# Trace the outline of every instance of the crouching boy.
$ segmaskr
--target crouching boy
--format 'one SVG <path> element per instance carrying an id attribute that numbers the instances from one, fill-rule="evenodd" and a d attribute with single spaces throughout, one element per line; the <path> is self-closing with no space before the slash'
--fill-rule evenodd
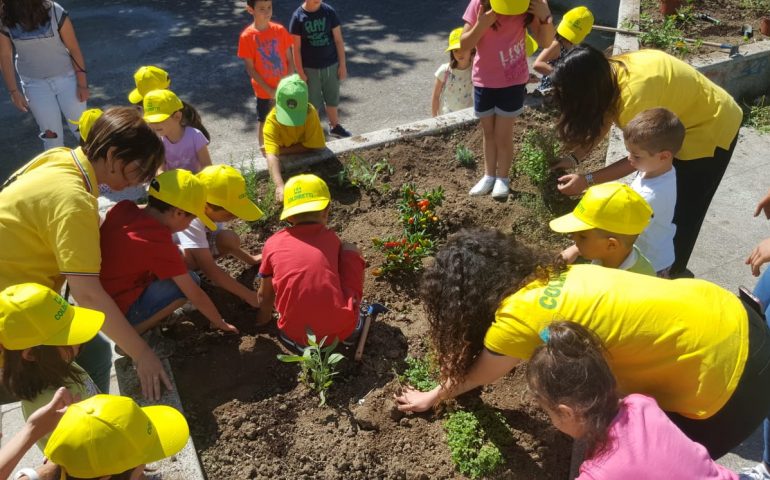
<path id="1" fill-rule="evenodd" d="M 102 258 L 101 281 L 105 289 L 121 309 L 128 320 L 140 334 L 150 330 L 176 309 L 184 305 L 189 300 L 217 329 L 237 333 L 237 329 L 224 320 L 211 300 L 198 284 L 199 279 L 188 271 L 185 261 L 171 234 L 186 229 L 196 216 L 210 229 L 215 231 L 216 225 L 205 215 L 206 197 L 205 187 L 191 172 L 184 170 L 168 170 L 151 181 L 147 206 L 143 209 L 130 201 L 119 202 L 108 212 L 100 230 Z"/>
<path id="2" fill-rule="evenodd" d="M 329 214 L 330 193 L 325 182 L 315 175 L 300 175 L 290 178 L 285 187 L 284 208 L 280 217 L 293 225 L 276 233 L 266 241 L 262 255 L 259 294 L 261 302 L 257 324 L 263 325 L 271 320 L 274 306 L 280 315 L 277 325 L 283 342 L 292 347 L 300 349 L 307 345 L 307 329 L 311 330 L 319 339 L 326 337 L 330 343 L 335 337 L 341 341 L 351 340 L 360 328 L 359 310 L 363 289 L 365 262 L 355 245 L 341 241 L 335 233 L 326 227 Z"/>

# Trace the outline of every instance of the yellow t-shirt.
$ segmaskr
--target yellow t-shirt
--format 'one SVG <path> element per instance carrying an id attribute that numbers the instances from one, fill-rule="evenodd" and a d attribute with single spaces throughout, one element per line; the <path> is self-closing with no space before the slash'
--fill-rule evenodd
<path id="1" fill-rule="evenodd" d="M 270 111 L 265 121 L 263 132 L 265 153 L 280 154 L 280 147 L 288 147 L 300 143 L 307 148 L 314 149 L 320 149 L 325 147 L 326 143 L 318 114 L 314 106 L 308 103 L 308 112 L 306 121 L 304 125 L 294 127 L 282 125 L 277 121 L 275 107 Z"/>
<path id="2" fill-rule="evenodd" d="M 661 51 L 646 49 L 613 57 L 627 68 L 617 67 L 617 79 L 620 90 L 619 126 L 624 127 L 635 115 L 650 108 L 663 107 L 675 113 L 686 128 L 686 136 L 682 148 L 675 156 L 683 161 L 713 156 L 716 146 L 727 150 L 739 129 L 742 119 L 742 110 L 731 95 L 688 64 Z"/>
<path id="3" fill-rule="evenodd" d="M 58 291 L 63 283 L 65 274 L 99 275 L 101 260 L 99 238 L 99 221 L 97 201 L 98 185 L 93 167 L 80 149 L 55 148 L 38 156 L 10 177 L 10 181 L 0 194 L 0 289 L 23 282 L 35 282 Z"/>
<path id="4" fill-rule="evenodd" d="M 609 353 L 608 360 L 622 394 L 641 393 L 653 396 L 664 410 L 675 412 L 691 418 L 706 418 L 718 412 L 732 395 L 742 374 L 748 351 L 748 316 L 741 302 L 735 295 L 710 282 L 689 279 L 669 280 L 591 265 L 576 265 L 547 284 L 535 281 L 504 299 L 497 311 L 495 321 L 486 333 L 484 344 L 490 351 L 522 359 L 528 359 L 537 345 L 543 343 L 538 334 L 551 322 L 558 320 L 573 321 L 593 331 L 604 343 Z"/>

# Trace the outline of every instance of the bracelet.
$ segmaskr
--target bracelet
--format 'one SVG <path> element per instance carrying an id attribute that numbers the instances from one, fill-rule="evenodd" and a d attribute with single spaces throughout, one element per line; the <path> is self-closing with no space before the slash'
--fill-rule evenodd
<path id="1" fill-rule="evenodd" d="M 594 185 L 593 175 L 592 173 L 588 173 L 584 175 L 586 182 L 589 187 Z"/>
<path id="2" fill-rule="evenodd" d="M 17 480 L 24 476 L 26 476 L 30 480 L 40 480 L 39 476 L 35 470 L 30 468 L 23 468 L 16 472 L 12 479 Z"/>

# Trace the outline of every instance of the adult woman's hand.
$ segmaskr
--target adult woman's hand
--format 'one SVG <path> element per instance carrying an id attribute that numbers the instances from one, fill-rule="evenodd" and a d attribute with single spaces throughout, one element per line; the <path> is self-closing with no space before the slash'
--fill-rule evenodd
<path id="1" fill-rule="evenodd" d="M 752 273 L 756 278 L 760 273 L 760 267 L 764 264 L 770 261 L 770 238 L 768 238 L 759 243 L 753 250 L 745 262 L 746 264 L 751 266 Z"/>
<path id="2" fill-rule="evenodd" d="M 583 193 L 588 188 L 588 184 L 584 175 L 576 174 L 568 174 L 562 176 L 557 179 L 558 183 L 557 187 L 560 193 L 570 196 L 578 195 Z"/>
<path id="3" fill-rule="evenodd" d="M 441 389 L 440 386 L 428 392 L 423 392 L 410 387 L 406 387 L 399 396 L 395 396 L 398 410 L 405 412 L 421 412 L 426 411 L 433 407 L 439 400 Z"/>
<path id="4" fill-rule="evenodd" d="M 29 111 L 29 105 L 23 93 L 19 90 L 13 90 L 10 95 L 10 97 L 15 107 L 19 110 L 23 112 Z"/>
<path id="5" fill-rule="evenodd" d="M 160 360 L 151 348 L 148 346 L 139 356 L 132 357 L 141 386 L 143 396 L 148 399 L 158 401 L 162 394 L 161 382 L 169 390 L 173 389 L 172 384 Z"/>
<path id="6" fill-rule="evenodd" d="M 770 190 L 761 200 L 760 200 L 755 209 L 754 213 L 754 217 L 758 217 L 761 212 L 764 212 L 766 218 L 770 220 Z"/>

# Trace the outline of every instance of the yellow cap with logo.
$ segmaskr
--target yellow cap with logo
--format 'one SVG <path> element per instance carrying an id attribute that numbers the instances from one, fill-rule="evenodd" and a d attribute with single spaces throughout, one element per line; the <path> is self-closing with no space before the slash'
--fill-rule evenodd
<path id="1" fill-rule="evenodd" d="M 197 176 L 206 188 L 207 202 L 221 207 L 240 218 L 247 221 L 255 221 L 263 216 L 263 212 L 249 199 L 246 189 L 246 182 L 240 172 L 231 166 L 227 165 L 211 165 L 200 171 Z"/>
<path id="2" fill-rule="evenodd" d="M 573 212 L 550 221 L 550 228 L 556 232 L 569 233 L 588 230 L 596 228 L 617 234 L 638 235 L 645 229 L 653 215 L 653 210 L 643 197 L 627 185 L 619 182 L 611 182 L 592 186 L 587 190 Z"/>
<path id="3" fill-rule="evenodd" d="M 7 350 L 22 350 L 41 345 L 62 346 L 83 344 L 94 338 L 104 323 L 104 313 L 71 305 L 66 300 L 49 288 L 35 283 L 25 283 L 8 287 L 0 293 L 0 345 Z"/>
<path id="4" fill-rule="evenodd" d="M 205 186 L 196 176 L 189 171 L 181 169 L 175 169 L 163 172 L 151 181 L 148 191 L 148 195 L 196 216 L 211 230 L 216 230 L 216 225 L 205 213 L 205 207 L 207 200 Z"/>
<path id="5" fill-rule="evenodd" d="M 85 110 L 77 121 L 68 119 L 69 122 L 78 126 L 78 131 L 82 140 L 86 141 L 91 128 L 98 118 L 102 116 L 103 112 L 100 108 L 93 108 Z"/>
<path id="6" fill-rule="evenodd" d="M 490 4 L 493 11 L 498 14 L 505 15 L 520 15 L 524 13 L 528 10 L 530 2 L 529 0 L 490 0 Z"/>
<path id="7" fill-rule="evenodd" d="M 537 42 L 527 31 L 525 34 L 525 46 L 526 56 L 531 56 L 539 47 Z"/>
<path id="8" fill-rule="evenodd" d="M 461 48 L 461 38 L 463 31 L 463 27 L 459 27 L 452 30 L 448 38 L 448 46 L 445 51 L 446 52 L 459 49 Z"/>
<path id="9" fill-rule="evenodd" d="M 144 120 L 148 123 L 156 123 L 163 122 L 176 112 L 183 109 L 183 105 L 180 99 L 171 90 L 154 90 L 149 92 L 145 95 L 143 100 Z"/>
<path id="10" fill-rule="evenodd" d="M 183 448 L 189 437 L 189 427 L 183 415 L 172 407 L 159 405 L 141 408 L 129 397 L 100 394 L 69 406 L 51 435 L 44 452 L 46 457 L 59 466 L 69 475 L 81 478 L 95 478 L 122 473 L 143 464 L 152 463 L 175 454 Z"/>
<path id="11" fill-rule="evenodd" d="M 557 28 L 557 33 L 564 38 L 573 44 L 580 44 L 592 30 L 594 22 L 594 17 L 591 11 L 586 6 L 580 6 L 567 11 L 563 17 Z"/>
<path id="12" fill-rule="evenodd" d="M 315 175 L 309 174 L 302 174 L 290 178 L 286 183 L 284 189 L 284 207 L 280 219 L 283 220 L 289 217 L 297 214 L 324 210 L 328 205 L 331 199 L 330 193 L 327 184 L 320 178 Z"/>
<path id="13" fill-rule="evenodd" d="M 149 92 L 153 90 L 166 89 L 170 86 L 171 81 L 167 72 L 159 67 L 153 66 L 142 66 L 135 72 L 134 77 L 136 88 L 129 93 L 128 98 L 131 103 L 136 104 L 142 102 L 144 96 Z"/>

